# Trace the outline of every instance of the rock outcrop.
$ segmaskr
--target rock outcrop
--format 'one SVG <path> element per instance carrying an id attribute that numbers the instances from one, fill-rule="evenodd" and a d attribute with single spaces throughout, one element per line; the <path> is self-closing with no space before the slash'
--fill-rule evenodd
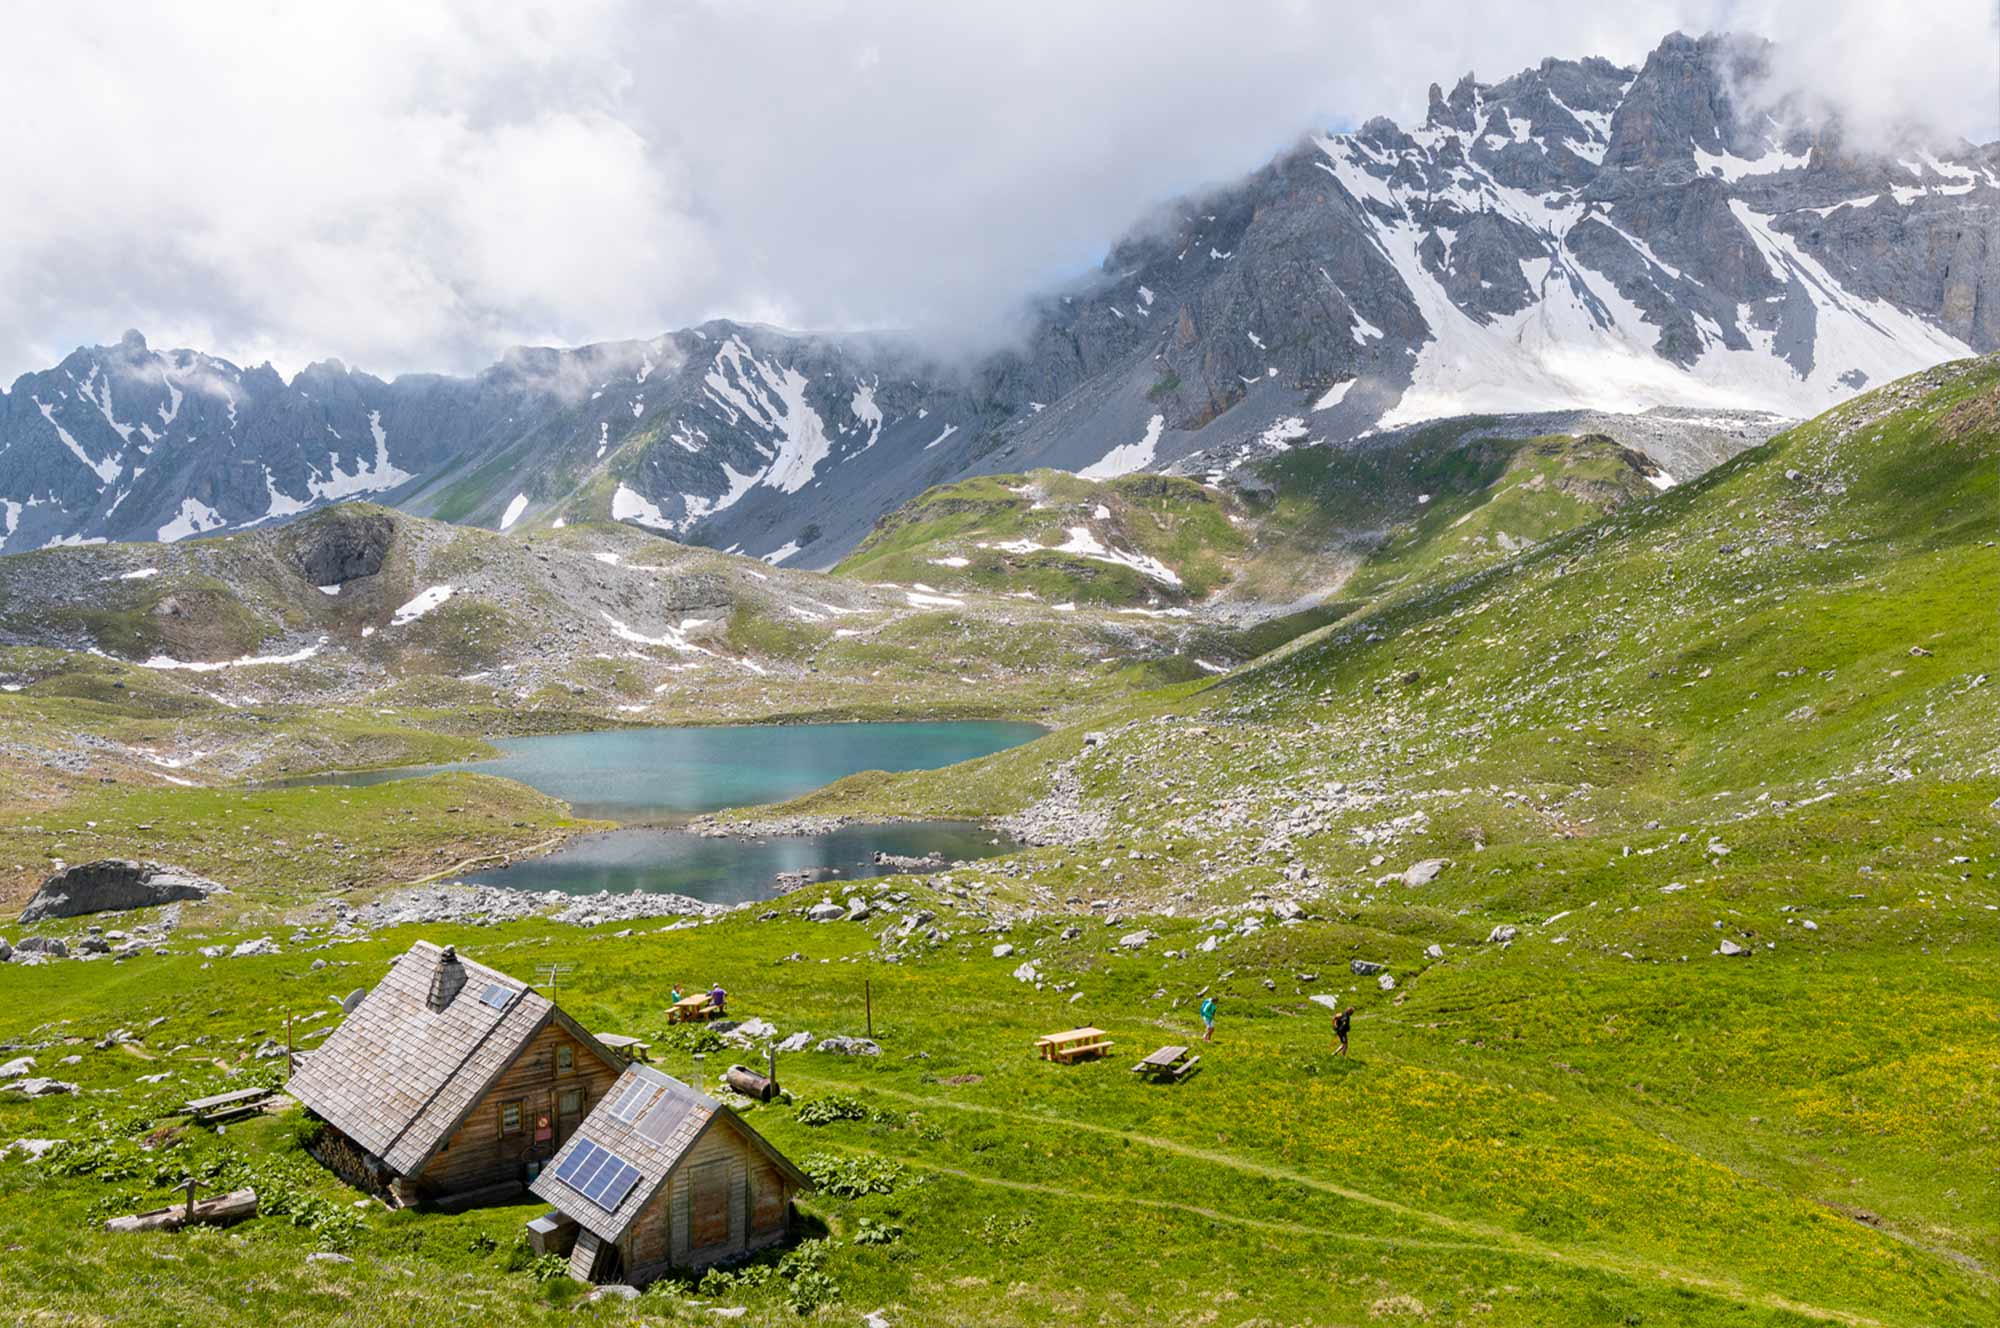
<path id="1" fill-rule="evenodd" d="M 227 887 L 172 866 L 121 859 L 107 859 L 72 866 L 47 878 L 19 917 L 22 925 L 31 925 L 45 920 L 158 906 L 176 902 L 201 900 Z"/>

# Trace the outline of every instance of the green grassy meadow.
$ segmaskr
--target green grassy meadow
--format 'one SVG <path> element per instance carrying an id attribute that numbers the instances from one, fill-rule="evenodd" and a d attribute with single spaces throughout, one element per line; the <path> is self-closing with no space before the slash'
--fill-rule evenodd
<path id="1" fill-rule="evenodd" d="M 1301 547 L 1410 508 L 1355 564 L 1335 600 L 1220 677 L 1155 666 L 1070 706 L 1045 739 L 942 771 L 856 775 L 778 809 L 790 813 L 1001 817 L 1073 798 L 1075 823 L 1040 846 L 926 876 L 815 887 L 702 924 L 426 926 L 346 939 L 310 922 L 274 956 L 204 959 L 195 946 L 262 933 L 335 893 L 448 869 L 457 853 L 513 851 L 581 828 L 560 804 L 477 775 L 323 793 L 51 783 L 0 839 L 12 866 L 125 851 L 234 872 L 245 899 L 188 912 L 166 955 L 0 968 L 0 1038 L 81 1092 L 31 1101 L 0 1092 L 0 1140 L 62 1140 L 42 1161 L 0 1160 L 0 1285 L 21 1322 L 134 1324 L 512 1322 L 1000 1324 L 1657 1326 L 1982 1328 L 2000 1321 L 2000 658 L 2000 362 L 1974 361 L 1876 391 L 1664 493 L 1608 444 L 1562 439 L 1364 460 L 1304 448 L 1275 460 L 1241 501 L 1259 527 L 1234 574 L 1276 577 L 1275 540 Z M 276 1075 L 260 1048 L 297 1015 L 311 1033 L 420 935 L 530 981 L 541 963 L 572 964 L 557 998 L 589 1028 L 653 1038 L 660 1068 L 707 1082 L 742 1053 L 663 1022 L 669 984 L 722 982 L 735 1013 L 825 1038 L 874 1032 L 879 1058 L 804 1051 L 779 1063 L 791 1101 L 747 1109 L 749 1120 L 821 1183 L 801 1204 L 803 1240 L 738 1269 L 661 1282 L 634 1301 L 602 1301 L 528 1258 L 517 1234 L 542 1205 L 392 1214 L 357 1198 L 303 1155 L 296 1108 L 213 1133 L 177 1123 L 183 1098 Z M 915 561 L 1028 516 L 1025 497 L 998 479 L 911 526 L 888 524 L 852 576 L 914 579 Z M 169 689 L 127 701 L 83 676 L 13 732 L 47 744 L 67 725 L 149 743 L 182 721 Z M 111 1237 L 102 1217 L 164 1204 L 187 1174 L 213 1187 L 257 1183 L 267 1214 L 230 1231 Z M 1001 658 L 1021 641 L 970 611 L 939 616 L 929 668 Z M 1199 1072 L 1175 1086 L 1143 1083 L 1126 1068 L 1155 1045 L 1198 1039 L 1201 996 L 1222 1006 Z M 382 726 L 472 744 L 484 726 L 425 683 Z M 1065 1068 L 1036 1058 L 1037 1035 L 1088 1023 L 1110 1031 L 1111 1057 Z M 856 892 L 888 904 L 866 922 L 808 923 L 806 906 Z M 843 672 L 898 668 L 884 641 L 853 637 Z M 1327 1003 L 1356 1006 L 1352 1056 L 1332 1055 Z M 763 651 L 790 649 L 786 623 L 745 619 Z M 1421 885 L 1402 873 L 1432 857 L 1447 864 Z"/>

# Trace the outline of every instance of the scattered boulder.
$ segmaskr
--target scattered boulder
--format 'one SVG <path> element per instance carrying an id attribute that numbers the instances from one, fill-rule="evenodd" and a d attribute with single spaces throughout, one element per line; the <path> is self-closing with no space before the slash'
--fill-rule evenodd
<path id="1" fill-rule="evenodd" d="M 1735 957 L 1749 953 L 1748 948 L 1728 939 L 1723 939 L 1718 945 L 1718 953 L 1726 957 Z"/>
<path id="2" fill-rule="evenodd" d="M 18 1152 L 31 1161 L 38 1161 L 55 1148 L 60 1141 L 51 1139 L 33 1138 L 20 1138 L 4 1148 L 0 1148 L 0 1157 L 10 1156 Z"/>
<path id="3" fill-rule="evenodd" d="M 814 905 L 807 910 L 806 916 L 811 922 L 828 922 L 841 919 L 846 916 L 846 910 L 829 899 Z"/>
<path id="4" fill-rule="evenodd" d="M 231 958 L 273 955 L 281 953 L 280 947 L 271 937 L 265 936 L 236 945 L 230 953 Z"/>
<path id="5" fill-rule="evenodd" d="M 11 944 L 4 938 L 0 938 L 0 962 L 5 962 L 11 959 L 13 951 Z"/>
<path id="6" fill-rule="evenodd" d="M 1431 884 L 1451 863 L 1449 859 L 1434 858 L 1420 861 L 1409 866 L 1402 874 L 1402 883 L 1408 887 L 1416 887 Z"/>
<path id="7" fill-rule="evenodd" d="M 582 1304 L 605 1301 L 620 1300 L 633 1300 L 639 1298 L 640 1292 L 636 1287 L 626 1284 L 608 1283 L 598 1287 L 583 1299 Z"/>
<path id="8" fill-rule="evenodd" d="M 1145 929 L 1137 931 L 1121 936 L 1117 943 L 1121 949 L 1134 950 L 1143 948 L 1155 938 L 1155 933 Z"/>
<path id="9" fill-rule="evenodd" d="M 1378 987 L 1385 992 L 1395 990 L 1397 985 L 1393 976 L 1386 971 L 1377 976 Z"/>
<path id="10" fill-rule="evenodd" d="M 1353 974 L 1359 976 L 1371 976 L 1381 973 L 1384 968 L 1383 964 L 1376 962 L 1359 959 L 1355 959 L 1350 962 L 1350 969 Z"/>
<path id="11" fill-rule="evenodd" d="M 992 957 L 999 959 L 1010 957 L 1014 952 L 1014 947 L 1011 943 L 1001 942 L 992 947 Z"/>
<path id="12" fill-rule="evenodd" d="M 105 859 L 73 866 L 46 878 L 19 917 L 24 926 L 47 920 L 111 911 L 121 911 L 203 899 L 225 887 L 176 867 L 124 859 Z"/>
<path id="13" fill-rule="evenodd" d="M 1501 924 L 1492 929 L 1487 938 L 1487 944 L 1506 944 L 1514 940 L 1518 934 L 1518 928 L 1509 924 Z"/>
<path id="14" fill-rule="evenodd" d="M 778 1031 L 776 1027 L 763 1019 L 754 1017 L 721 1031 L 721 1038 L 732 1046 L 749 1047 L 757 1043 L 776 1037 Z"/>
<path id="15" fill-rule="evenodd" d="M 32 957 L 47 959 L 67 958 L 69 953 L 66 943 L 57 938 L 37 936 L 23 937 L 15 946 L 9 960 L 20 961 Z"/>
<path id="16" fill-rule="evenodd" d="M 801 1030 L 785 1038 L 777 1044 L 775 1050 L 781 1053 L 794 1053 L 803 1051 L 812 1045 L 812 1036 L 809 1032 Z"/>
<path id="17" fill-rule="evenodd" d="M 944 856 L 940 851 L 921 856 L 900 855 L 877 851 L 873 858 L 874 865 L 898 872 L 913 872 L 942 870 L 947 864 Z"/>
<path id="18" fill-rule="evenodd" d="M 1433 960 L 1442 960 L 1444 957 L 1444 952 L 1442 946 L 1434 942 L 1426 948 L 1425 953 L 1427 957 Z"/>
<path id="19" fill-rule="evenodd" d="M 845 1055 L 880 1056 L 880 1047 L 875 1041 L 866 1038 L 830 1037 L 820 1041 L 813 1049 L 819 1052 Z"/>
<path id="20" fill-rule="evenodd" d="M 318 1251 L 307 1255 L 305 1262 L 313 1263 L 340 1264 L 344 1265 L 353 1263 L 353 1258 L 336 1252 Z"/>
<path id="21" fill-rule="evenodd" d="M 1019 981 L 1026 983 L 1034 983 L 1040 980 L 1039 971 L 1034 961 L 1028 960 L 1013 971 L 1013 977 Z"/>
<path id="22" fill-rule="evenodd" d="M 1298 903 L 1288 900 L 1280 902 L 1273 906 L 1272 911 L 1273 915 L 1282 921 L 1288 921 L 1300 919 L 1304 916 L 1304 910 Z"/>
<path id="23" fill-rule="evenodd" d="M 6 1090 L 18 1092 L 27 1098 L 37 1098 L 61 1094 L 75 1094 L 78 1090 L 78 1085 L 43 1077 L 31 1077 L 14 1081 L 6 1086 Z"/>
<path id="24" fill-rule="evenodd" d="M 0 1081 L 22 1078 L 28 1075 L 37 1062 L 33 1056 L 21 1056 L 0 1066 Z"/>

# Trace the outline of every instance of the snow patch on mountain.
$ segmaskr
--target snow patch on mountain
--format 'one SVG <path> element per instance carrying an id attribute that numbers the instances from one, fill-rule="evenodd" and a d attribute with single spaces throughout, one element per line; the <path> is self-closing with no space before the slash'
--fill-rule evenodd
<path id="1" fill-rule="evenodd" d="M 1165 418 L 1163 414 L 1153 414 L 1148 422 L 1144 435 L 1136 442 L 1118 445 L 1109 451 L 1098 461 L 1078 472 L 1081 477 L 1094 480 L 1111 479 L 1140 470 L 1153 462 L 1164 430 Z"/>
<path id="2" fill-rule="evenodd" d="M 456 588 L 450 585 L 435 585 L 427 588 L 395 610 L 391 620 L 391 626 L 402 626 L 421 619 L 452 598 Z"/>
<path id="3" fill-rule="evenodd" d="M 175 518 L 158 529 L 157 537 L 160 542 L 171 543 L 217 529 L 227 524 L 223 517 L 214 509 L 197 499 L 191 497 L 183 500 Z"/>

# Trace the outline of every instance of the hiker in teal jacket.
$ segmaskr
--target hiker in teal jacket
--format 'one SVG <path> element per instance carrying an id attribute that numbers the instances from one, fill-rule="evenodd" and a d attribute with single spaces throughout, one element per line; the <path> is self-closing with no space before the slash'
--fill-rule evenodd
<path id="1" fill-rule="evenodd" d="M 1203 1041 L 1212 1042 L 1214 1023 L 1217 1007 L 1216 999 L 1212 996 L 1207 996 L 1202 1002 L 1199 1008 L 1199 1012 L 1205 1026 Z"/>

